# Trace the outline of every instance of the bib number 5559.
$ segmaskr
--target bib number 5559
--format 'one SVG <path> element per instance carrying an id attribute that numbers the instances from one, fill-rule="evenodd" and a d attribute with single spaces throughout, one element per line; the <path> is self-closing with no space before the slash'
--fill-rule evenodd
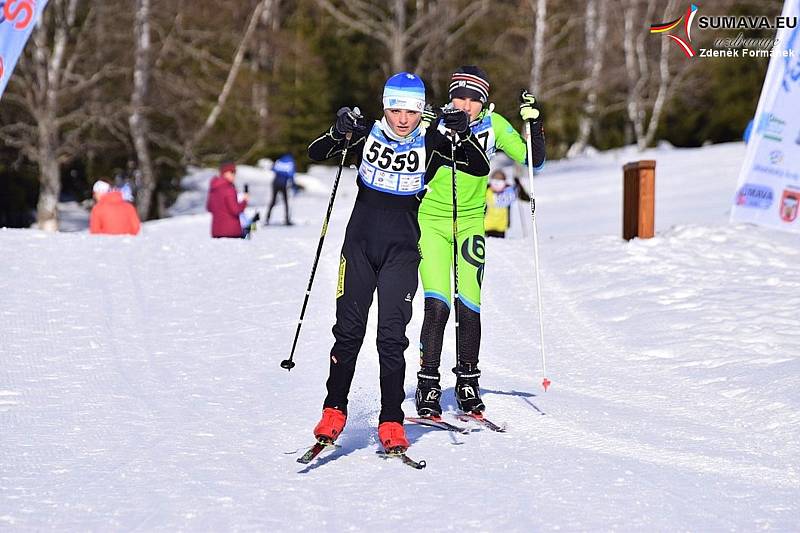
<path id="1" fill-rule="evenodd" d="M 377 142 L 373 142 L 368 149 L 366 156 L 367 161 L 379 167 L 384 170 L 389 170 L 397 172 L 414 172 L 418 170 L 420 165 L 419 156 L 415 151 L 411 151 L 404 153 L 396 154 L 394 150 L 389 146 L 381 144 Z"/>

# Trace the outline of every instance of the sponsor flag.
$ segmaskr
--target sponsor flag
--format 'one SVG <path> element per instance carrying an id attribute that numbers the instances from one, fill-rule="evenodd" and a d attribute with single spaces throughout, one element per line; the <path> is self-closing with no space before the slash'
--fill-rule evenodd
<path id="1" fill-rule="evenodd" d="M 40 19 L 48 0 L 0 0 L 0 97 L 1 99 L 18 59 L 33 29 Z"/>
<path id="2" fill-rule="evenodd" d="M 740 174 L 731 215 L 731 222 L 749 222 L 793 232 L 800 233 L 800 218 L 797 213 L 800 202 L 800 111 L 800 24 L 792 28 L 781 28 L 776 36 L 778 43 L 774 49 L 760 97 L 742 168 Z M 800 0 L 785 0 L 782 17 L 800 17 Z"/>

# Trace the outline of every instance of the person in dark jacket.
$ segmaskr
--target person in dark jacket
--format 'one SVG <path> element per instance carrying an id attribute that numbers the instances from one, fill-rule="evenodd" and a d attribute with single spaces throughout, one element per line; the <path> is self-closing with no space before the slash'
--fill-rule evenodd
<path id="1" fill-rule="evenodd" d="M 236 165 L 231 162 L 225 162 L 220 167 L 220 175 L 212 178 L 209 187 L 206 208 L 212 215 L 211 235 L 215 238 L 243 238 L 243 231 L 239 215 L 247 208 L 248 194 L 244 193 L 242 202 L 238 202 L 236 189 L 234 184 L 236 172 Z"/>
<path id="2" fill-rule="evenodd" d="M 405 72 L 392 76 L 385 85 L 383 96 L 384 113 L 381 120 L 369 122 L 349 108 L 339 109 L 335 125 L 309 145 L 308 155 L 315 162 L 338 156 L 346 147 L 356 163 L 358 192 L 346 230 L 340 258 L 336 306 L 335 342 L 330 352 L 327 396 L 324 401 L 322 418 L 313 431 L 319 442 L 330 443 L 337 438 L 345 426 L 349 391 L 355 370 L 356 360 L 364 339 L 369 311 L 375 291 L 378 297 L 377 349 L 379 358 L 381 402 L 378 432 L 380 441 L 388 452 L 401 452 L 410 446 L 403 428 L 404 415 L 401 406 L 404 399 L 405 351 L 409 344 L 405 330 L 411 318 L 413 297 L 417 289 L 420 254 L 418 246 L 420 235 L 417 213 L 428 183 L 442 166 L 452 165 L 451 150 L 455 149 L 456 168 L 477 176 L 489 174 L 489 166 L 486 154 L 469 127 L 469 116 L 461 110 L 451 110 L 437 127 L 428 127 L 422 121 L 425 102 L 425 86 L 419 77 Z"/>
<path id="3" fill-rule="evenodd" d="M 288 195 L 288 190 L 291 186 L 293 182 L 295 171 L 295 163 L 291 154 L 285 154 L 276 161 L 273 166 L 274 177 L 272 184 L 272 198 L 266 214 L 265 225 L 269 224 L 272 211 L 276 203 L 278 195 L 282 195 L 285 208 L 285 224 L 288 226 L 292 225 L 290 218 Z"/>

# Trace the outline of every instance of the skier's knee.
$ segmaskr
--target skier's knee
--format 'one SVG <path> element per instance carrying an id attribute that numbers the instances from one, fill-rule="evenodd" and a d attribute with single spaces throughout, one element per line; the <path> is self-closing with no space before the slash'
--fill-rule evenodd
<path id="1" fill-rule="evenodd" d="M 435 328 L 443 328 L 449 318 L 450 310 L 448 304 L 437 298 L 427 297 L 425 299 L 424 312 L 424 321 L 428 323 Z"/>

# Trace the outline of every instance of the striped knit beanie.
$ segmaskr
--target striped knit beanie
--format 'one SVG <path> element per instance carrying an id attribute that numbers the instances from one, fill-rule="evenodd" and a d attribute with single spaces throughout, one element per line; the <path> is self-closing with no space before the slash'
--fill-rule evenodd
<path id="1" fill-rule="evenodd" d="M 425 86 L 421 79 L 416 75 L 405 72 L 401 72 L 388 79 L 385 85 L 383 93 L 383 105 L 384 109 L 403 109 L 421 112 L 424 110 L 425 102 Z"/>
<path id="2" fill-rule="evenodd" d="M 483 105 L 487 105 L 490 85 L 488 76 L 485 71 L 475 66 L 461 66 L 452 74 L 451 81 L 449 88 L 449 96 L 451 100 L 454 98 L 469 98 L 480 101 Z"/>

